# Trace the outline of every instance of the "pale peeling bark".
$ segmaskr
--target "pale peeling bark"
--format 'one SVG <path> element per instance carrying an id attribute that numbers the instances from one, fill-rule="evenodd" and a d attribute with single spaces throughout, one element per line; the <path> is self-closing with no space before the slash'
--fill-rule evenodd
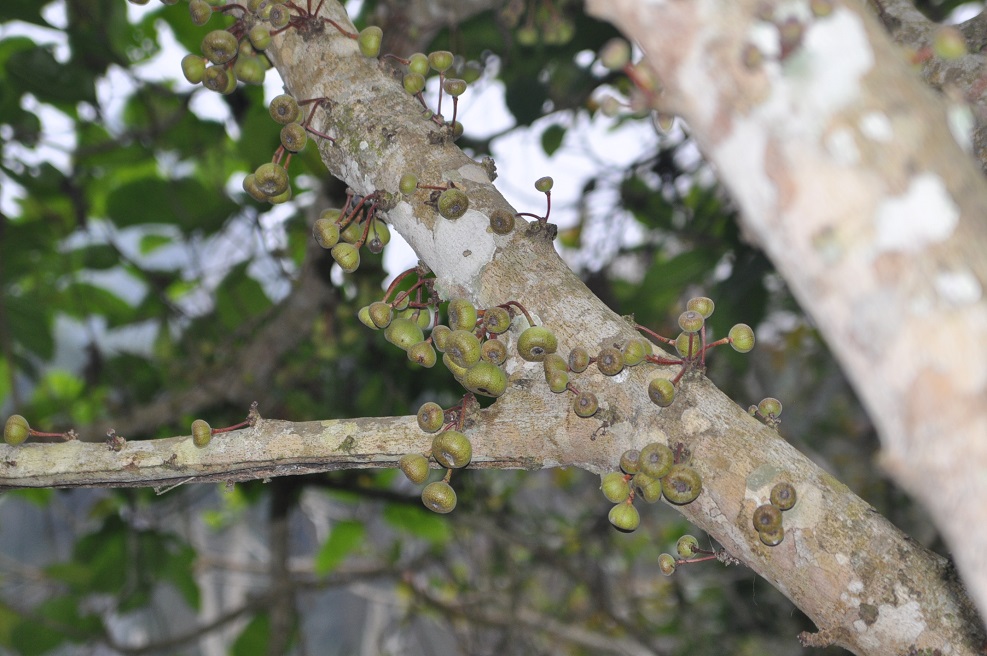
<path id="1" fill-rule="evenodd" d="M 694 503 L 679 508 L 683 515 L 790 597 L 821 629 L 806 642 L 840 644 L 859 654 L 902 654 L 919 649 L 939 649 L 948 654 L 978 654 L 983 637 L 977 616 L 946 560 L 913 543 L 862 500 L 698 375 L 685 378 L 674 405 L 660 411 L 647 397 L 647 383 L 658 371 L 652 365 L 640 365 L 609 379 L 594 370 L 575 376 L 574 383 L 599 395 L 602 410 L 592 419 L 578 419 L 570 410 L 571 397 L 549 392 L 540 363 L 508 362 L 511 387 L 492 407 L 472 416 L 466 430 L 473 442 L 475 466 L 535 468 L 571 465 L 599 473 L 615 470 L 621 452 L 655 441 L 686 444 L 694 454 L 693 464 L 704 478 L 704 491 Z M 562 354 L 579 344 L 593 351 L 634 334 L 629 325 L 602 305 L 564 264 L 546 238 L 528 234 L 523 220 L 512 235 L 498 236 L 489 231 L 487 215 L 497 207 L 513 211 L 490 182 L 484 169 L 446 141 L 378 61 L 361 58 L 354 42 L 330 29 L 305 34 L 291 30 L 275 38 L 271 53 L 288 89 L 300 99 L 328 96 L 332 102 L 328 115 L 319 109 L 314 127 L 335 136 L 336 144 L 322 143 L 321 151 L 329 169 L 363 195 L 379 189 L 395 194 L 388 217 L 437 275 L 443 295 L 467 295 L 483 308 L 515 299 L 558 334 Z M 118 454 L 96 444 L 0 446 L 0 486 L 38 486 L 105 483 L 135 485 L 171 485 L 201 475 L 230 480 L 349 467 L 392 466 L 403 453 L 426 450 L 430 437 L 418 431 L 412 417 L 297 423 L 263 421 L 254 428 L 216 436 L 206 449 L 196 450 L 188 436 L 127 445 Z M 786 538 L 777 548 L 762 545 L 751 524 L 752 512 L 779 479 L 794 483 L 801 500 L 785 516 Z M 456 221 L 446 221 L 426 204 L 427 191 L 406 199 L 397 194 L 398 180 L 407 171 L 429 184 L 452 179 L 470 194 L 470 211 Z M 348 26 L 339 5 L 327 2 L 325 11 Z M 523 320 L 506 337 L 512 347 Z M 402 366 L 403 354 L 394 350 L 395 366 Z M 730 114 L 724 109 L 721 120 L 729 127 Z"/>
<path id="2" fill-rule="evenodd" d="M 858 5 L 838 3 L 831 16 L 813 19 L 802 5 L 780 5 L 807 21 L 803 44 L 785 62 L 770 61 L 752 71 L 741 63 L 745 45 L 778 40 L 772 27 L 754 17 L 759 1 L 643 2 L 590 2 L 592 11 L 611 21 L 641 45 L 665 87 L 668 103 L 684 118 L 743 211 L 744 220 L 823 331 L 878 426 L 884 449 L 881 460 L 890 473 L 927 506 L 948 541 L 981 612 L 987 610 L 987 351 L 987 305 L 982 294 L 987 276 L 987 187 L 979 170 L 950 134 L 943 104 L 909 69 L 876 20 Z"/>

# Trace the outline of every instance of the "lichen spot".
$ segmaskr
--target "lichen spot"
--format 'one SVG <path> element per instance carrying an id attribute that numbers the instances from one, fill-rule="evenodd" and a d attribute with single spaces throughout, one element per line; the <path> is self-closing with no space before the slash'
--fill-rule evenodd
<path id="1" fill-rule="evenodd" d="M 861 117 L 859 127 L 862 134 L 867 138 L 874 141 L 882 143 L 887 143 L 891 141 L 893 137 L 893 130 L 890 122 L 885 114 L 878 112 L 870 112 Z"/>
<path id="2" fill-rule="evenodd" d="M 918 252 L 931 244 L 943 241 L 951 236 L 959 220 L 960 212 L 940 177 L 930 173 L 923 173 L 913 178 L 905 194 L 885 199 L 877 209 L 875 217 L 876 245 L 878 251 Z"/>
<path id="3" fill-rule="evenodd" d="M 362 141 L 361 141 L 359 145 L 359 149 L 362 151 L 366 150 L 369 146 L 368 142 L 364 140 Z"/>
<path id="4" fill-rule="evenodd" d="M 978 302 L 982 296 L 982 288 L 976 277 L 968 270 L 940 271 L 934 278 L 935 288 L 942 300 L 949 304 L 956 306 L 966 305 Z"/>
<path id="5" fill-rule="evenodd" d="M 693 407 L 685 410 L 682 414 L 681 418 L 683 427 L 686 433 L 692 435 L 697 435 L 702 433 L 709 429 L 711 425 L 709 421 L 698 409 Z"/>

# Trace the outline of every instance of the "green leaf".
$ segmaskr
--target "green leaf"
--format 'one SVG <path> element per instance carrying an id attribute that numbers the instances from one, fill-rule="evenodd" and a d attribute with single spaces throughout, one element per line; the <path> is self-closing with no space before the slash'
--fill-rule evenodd
<path id="1" fill-rule="evenodd" d="M 566 128 L 558 124 L 553 124 L 543 131 L 541 137 L 541 144 L 543 149 L 547 156 L 551 157 L 558 149 L 562 144 L 566 132 Z"/>
<path id="2" fill-rule="evenodd" d="M 4 0 L 0 9 L 0 22 L 19 20 L 31 23 L 45 27 L 50 27 L 50 24 L 42 18 L 41 9 L 47 4 L 38 0 Z"/>
<path id="3" fill-rule="evenodd" d="M 365 533 L 365 527 L 362 522 L 352 521 L 342 521 L 334 524 L 330 535 L 319 551 L 315 558 L 314 567 L 317 574 L 322 575 L 328 574 L 341 564 L 349 554 L 362 544 Z"/>
<path id="4" fill-rule="evenodd" d="M 227 197 L 222 189 L 210 189 L 198 181 L 190 178 L 171 180 L 155 177 L 145 177 L 120 185 L 109 194 L 106 210 L 108 217 L 119 227 L 127 227 L 147 223 L 174 224 L 187 233 L 198 231 L 209 234 L 218 230 L 230 216 L 238 210 L 238 206 Z"/>
<path id="5" fill-rule="evenodd" d="M 233 644 L 231 650 L 231 656 L 263 656 L 267 653 L 270 631 L 270 620 L 267 613 L 258 613 L 247 625 Z"/>
<path id="6" fill-rule="evenodd" d="M 34 94 L 39 100 L 62 105 L 72 104 L 82 101 L 96 103 L 95 80 L 92 72 L 81 66 L 70 63 L 60 64 L 55 58 L 50 47 L 38 46 L 29 50 L 18 51 L 12 54 L 6 63 L 7 76 L 22 90 Z"/>
<path id="7" fill-rule="evenodd" d="M 451 536 L 451 532 L 448 522 L 440 516 L 425 509 L 403 504 L 389 504 L 384 508 L 383 516 L 386 521 L 400 531 L 436 544 L 447 542 Z"/>
<path id="8" fill-rule="evenodd" d="M 162 247 L 172 244 L 173 242 L 172 238 L 168 236 L 155 234 L 148 234 L 141 237 L 139 244 L 139 250 L 142 255 L 148 255 Z"/>
<path id="9" fill-rule="evenodd" d="M 171 583 L 179 592 L 188 605 L 192 608 L 198 610 L 200 606 L 200 592 L 194 576 L 193 568 L 189 565 L 195 561 L 196 552 L 189 544 L 179 544 L 177 539 L 172 541 L 170 552 L 160 567 L 160 575 L 162 579 Z"/>
<path id="10" fill-rule="evenodd" d="M 217 291 L 216 302 L 216 313 L 222 325 L 229 329 L 234 329 L 250 318 L 257 315 L 271 306 L 271 302 L 258 282 L 247 274 L 248 263 L 245 262 L 233 268 L 221 284 Z"/>
<path id="11" fill-rule="evenodd" d="M 9 332 L 15 341 L 38 356 L 45 360 L 51 359 L 54 353 L 54 341 L 51 331 L 51 314 L 49 309 L 35 299 L 13 296 L 6 296 L 5 301 L 5 317 Z"/>
<path id="12" fill-rule="evenodd" d="M 84 282 L 77 282 L 68 286 L 62 293 L 59 308 L 70 315 L 81 318 L 93 315 L 100 315 L 105 316 L 110 327 L 119 326 L 132 320 L 135 313 L 134 307 L 107 289 L 96 285 Z"/>
<path id="13" fill-rule="evenodd" d="M 100 270 L 110 269 L 120 263 L 120 253 L 113 247 L 106 244 L 94 244 L 71 251 L 72 256 L 81 258 L 81 267 L 89 269 Z"/>

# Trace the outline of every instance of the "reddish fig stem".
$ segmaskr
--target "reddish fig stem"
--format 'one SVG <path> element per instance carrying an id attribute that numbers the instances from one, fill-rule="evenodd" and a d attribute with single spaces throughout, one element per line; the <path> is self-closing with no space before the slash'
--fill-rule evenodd
<path id="1" fill-rule="evenodd" d="M 653 355 L 648 355 L 644 357 L 648 362 L 659 365 L 664 365 L 668 366 L 684 364 L 684 360 L 678 359 L 668 359 Z"/>
<path id="2" fill-rule="evenodd" d="M 570 392 L 578 396 L 580 392 L 572 383 L 568 383 L 566 389 Z"/>
<path id="3" fill-rule="evenodd" d="M 397 286 L 407 277 L 412 274 L 417 273 L 417 268 L 411 268 L 399 274 L 395 278 L 391 283 L 385 292 L 383 300 L 387 303 L 387 298 L 392 294 Z M 421 284 L 421 280 L 419 280 L 415 285 Z M 396 303 L 400 299 L 395 299 Z"/>
<path id="4" fill-rule="evenodd" d="M 545 192 L 547 206 L 546 213 L 543 219 L 539 219 L 544 223 L 547 223 L 551 210 L 551 190 Z"/>
<path id="5" fill-rule="evenodd" d="M 537 325 L 533 320 L 528 312 L 525 307 L 516 301 L 508 301 L 508 302 L 499 306 L 508 309 L 512 305 L 518 308 L 523 314 L 531 327 Z"/>
<path id="6" fill-rule="evenodd" d="M 319 17 L 322 21 L 330 24 L 335 28 L 343 35 L 349 38 L 355 40 L 360 36 L 356 33 L 352 33 L 344 29 L 343 27 L 333 20 L 325 17 Z"/>
<path id="7" fill-rule="evenodd" d="M 250 426 L 251 423 L 249 419 L 230 426 L 221 428 L 212 428 L 212 434 L 217 434 L 222 433 L 229 432 Z"/>
<path id="8" fill-rule="evenodd" d="M 674 344 L 676 340 L 662 336 L 644 326 L 638 324 L 634 324 L 634 328 L 640 332 L 642 332 L 658 340 L 667 344 Z"/>
<path id="9" fill-rule="evenodd" d="M 403 65 L 409 65 L 411 60 L 402 58 L 396 55 L 389 53 L 381 55 L 381 59 L 390 59 L 395 61 Z"/>
<path id="10" fill-rule="evenodd" d="M 453 102 L 454 110 L 451 124 L 454 128 L 456 122 L 458 110 L 458 96 L 453 96 L 452 100 Z"/>

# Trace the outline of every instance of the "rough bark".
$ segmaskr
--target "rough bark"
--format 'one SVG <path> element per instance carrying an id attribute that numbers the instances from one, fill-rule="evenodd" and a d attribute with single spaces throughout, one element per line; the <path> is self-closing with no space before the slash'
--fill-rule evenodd
<path id="1" fill-rule="evenodd" d="M 602 408 L 593 419 L 579 419 L 570 411 L 568 395 L 553 395 L 547 388 L 540 365 L 514 359 L 508 362 L 511 387 L 493 406 L 472 416 L 467 431 L 474 444 L 474 466 L 534 468 L 574 465 L 597 473 L 615 470 L 620 452 L 655 441 L 686 443 L 704 480 L 704 491 L 695 502 L 679 508 L 682 514 L 785 593 L 816 623 L 821 633 L 803 637 L 808 644 L 839 644 L 859 654 L 902 654 L 930 648 L 953 654 L 979 654 L 984 635 L 976 613 L 946 560 L 912 542 L 864 502 L 700 376 L 687 377 L 673 406 L 660 410 L 647 399 L 647 384 L 659 368 L 643 364 L 611 378 L 592 370 L 575 378 L 577 386 L 597 392 Z M 562 353 L 579 344 L 593 351 L 632 336 L 632 328 L 598 301 L 558 257 L 550 240 L 527 231 L 523 221 L 511 235 L 499 236 L 489 231 L 487 215 L 495 209 L 512 210 L 490 182 L 485 170 L 445 139 L 437 126 L 421 117 L 421 109 L 377 61 L 361 57 L 354 42 L 330 28 L 288 31 L 276 37 L 270 52 L 289 90 L 300 99 L 328 97 L 332 105 L 317 114 L 315 127 L 336 137 L 319 148 L 330 171 L 363 195 L 379 189 L 395 194 L 388 218 L 436 274 L 443 295 L 466 295 L 483 308 L 515 299 L 558 334 Z M 119 452 L 80 442 L 51 445 L 0 446 L 0 486 L 51 486 L 79 484 L 165 485 L 205 478 L 235 480 L 348 467 L 392 466 L 403 453 L 424 450 L 430 438 L 416 429 L 413 417 L 309 422 L 263 421 L 251 429 L 216 436 L 206 449 L 196 449 L 188 436 L 128 444 Z M 778 547 L 764 547 L 752 527 L 751 514 L 776 480 L 792 481 L 801 496 L 798 505 L 785 515 L 786 538 Z M 470 194 L 470 210 L 458 221 L 446 221 L 428 205 L 426 191 L 405 199 L 397 194 L 398 180 L 404 172 L 415 172 L 424 183 L 453 180 Z M 323 11 L 345 25 L 349 23 L 337 4 L 327 2 Z M 725 105 L 719 119 L 729 125 L 730 115 Z M 507 338 L 513 345 L 518 324 Z"/>
<path id="2" fill-rule="evenodd" d="M 874 17 L 856 3 L 838 4 L 827 18 L 806 17 L 802 44 L 781 62 L 769 52 L 763 67 L 745 67 L 743 51 L 754 38 L 777 52 L 777 29 L 757 17 L 759 2 L 636 3 L 591 1 L 591 11 L 610 20 L 641 45 L 664 86 L 667 105 L 684 117 L 744 212 L 744 225 L 755 236 L 823 331 L 879 428 L 886 470 L 928 507 L 948 542 L 981 612 L 987 611 L 987 511 L 987 481 L 987 305 L 982 294 L 987 276 L 987 227 L 982 220 L 987 201 L 987 187 L 979 170 L 950 134 L 945 106 L 913 73 Z"/>

